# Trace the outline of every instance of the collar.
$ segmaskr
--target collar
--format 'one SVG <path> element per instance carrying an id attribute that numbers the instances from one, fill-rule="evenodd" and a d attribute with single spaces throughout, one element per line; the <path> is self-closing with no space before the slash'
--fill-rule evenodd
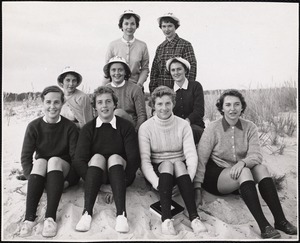
<path id="1" fill-rule="evenodd" d="M 119 88 L 117 87 L 121 87 L 125 85 L 125 80 L 123 80 L 123 82 L 119 85 L 118 86 L 116 85 L 112 82 L 111 81 L 111 86 L 114 87 Z"/>
<path id="2" fill-rule="evenodd" d="M 96 128 L 97 128 L 101 127 L 104 122 L 102 122 L 102 121 L 99 117 L 99 115 L 96 119 Z M 116 118 L 117 117 L 113 116 L 112 120 L 109 122 L 114 129 L 117 129 L 116 124 Z"/>
<path id="3" fill-rule="evenodd" d="M 123 36 L 121 39 L 124 43 L 128 44 L 126 43 L 128 43 L 132 44 L 135 40 L 135 36 L 132 40 L 129 41 L 125 40 Z"/>
<path id="4" fill-rule="evenodd" d="M 46 116 L 43 116 L 43 120 L 47 123 L 50 123 L 46 120 Z M 59 123 L 61 120 L 61 116 L 59 115 L 58 121 L 55 123 Z"/>
<path id="5" fill-rule="evenodd" d="M 231 127 L 231 126 L 226 120 L 224 116 L 223 116 L 222 120 L 222 124 L 224 131 L 225 133 L 227 129 Z M 241 130 L 243 130 L 242 125 L 240 119 L 238 119 L 237 123 L 234 125 L 235 127 Z"/>
<path id="6" fill-rule="evenodd" d="M 170 41 L 168 41 L 167 37 L 164 42 L 161 44 L 164 46 L 168 44 L 171 44 L 169 45 L 173 46 L 178 42 L 179 38 L 178 34 L 176 33 L 174 38 Z"/>
<path id="7" fill-rule="evenodd" d="M 184 89 L 187 90 L 188 88 L 188 82 L 189 82 L 185 77 L 185 80 L 181 88 L 175 81 L 174 84 L 174 90 L 175 92 L 180 89 Z"/>

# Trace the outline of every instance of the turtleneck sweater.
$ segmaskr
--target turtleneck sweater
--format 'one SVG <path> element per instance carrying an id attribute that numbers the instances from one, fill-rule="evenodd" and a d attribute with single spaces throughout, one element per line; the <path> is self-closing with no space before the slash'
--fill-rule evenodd
<path id="1" fill-rule="evenodd" d="M 159 164 L 164 161 L 169 161 L 173 163 L 177 161 L 186 161 L 187 169 L 192 181 L 196 172 L 198 160 L 196 149 L 191 128 L 187 121 L 172 114 L 168 119 L 164 120 L 160 119 L 155 115 L 141 125 L 138 133 L 139 137 L 139 143 L 141 158 L 141 169 L 145 177 L 152 185 L 156 190 L 158 185 L 158 177 L 155 172 L 151 163 Z"/>

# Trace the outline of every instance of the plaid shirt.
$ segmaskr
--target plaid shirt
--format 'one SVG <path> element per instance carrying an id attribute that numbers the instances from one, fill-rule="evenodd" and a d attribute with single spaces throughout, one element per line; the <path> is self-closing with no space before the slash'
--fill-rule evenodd
<path id="1" fill-rule="evenodd" d="M 166 40 L 158 46 L 155 57 L 153 61 L 151 70 L 149 88 L 151 94 L 157 86 L 163 85 L 167 86 L 173 89 L 174 81 L 171 75 L 167 72 L 166 67 L 166 61 L 173 57 L 179 56 L 189 61 L 191 68 L 186 78 L 190 81 L 196 81 L 197 65 L 196 58 L 191 43 L 181 38 L 177 35 L 170 41 Z"/>

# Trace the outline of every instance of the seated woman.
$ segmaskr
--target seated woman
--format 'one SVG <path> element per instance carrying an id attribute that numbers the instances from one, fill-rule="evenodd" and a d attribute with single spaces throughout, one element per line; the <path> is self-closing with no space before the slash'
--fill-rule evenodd
<path id="1" fill-rule="evenodd" d="M 84 208 L 82 217 L 76 226 L 76 231 L 89 231 L 91 224 L 94 206 L 101 184 L 103 183 L 111 185 L 116 207 L 116 223 L 115 230 L 124 233 L 129 231 L 129 226 L 127 220 L 125 203 L 126 191 L 126 187 L 132 184 L 135 178 L 136 172 L 140 165 L 140 159 L 138 145 L 137 135 L 132 124 L 125 119 L 114 115 L 114 110 L 117 106 L 118 99 L 111 88 L 105 86 L 101 86 L 94 91 L 93 98 L 93 104 L 98 113 L 98 117 L 89 122 L 81 129 L 75 155 L 75 167 L 77 172 L 85 180 Z"/>
<path id="2" fill-rule="evenodd" d="M 209 192 L 216 195 L 223 195 L 233 193 L 240 193 L 244 201 L 257 222 L 261 231 L 261 238 L 280 238 L 280 233 L 272 227 L 265 217 L 262 210 L 255 185 L 257 183 L 261 195 L 269 207 L 275 219 L 275 228 L 289 234 L 297 234 L 297 229 L 286 219 L 282 209 L 274 183 L 266 167 L 262 164 L 262 156 L 260 149 L 258 133 L 256 125 L 250 121 L 240 118 L 246 107 L 246 103 L 242 94 L 236 90 L 226 90 L 220 97 L 216 105 L 223 118 L 212 122 L 205 130 L 200 141 L 198 148 L 198 152 L 199 162 L 197 172 L 194 181 L 194 185 L 196 189 L 196 205 L 201 204 L 201 184 L 204 189 Z"/>
<path id="3" fill-rule="evenodd" d="M 47 207 L 42 234 L 45 237 L 54 237 L 57 233 L 56 213 L 63 190 L 64 186 L 64 180 L 70 171 L 70 166 L 74 159 L 76 146 L 78 135 L 78 131 L 75 124 L 62 116 L 60 114 L 64 101 L 64 95 L 60 88 L 56 86 L 45 87 L 41 94 L 41 99 L 43 103 L 43 110 L 45 115 L 30 122 L 26 130 L 22 149 L 21 162 L 23 168 L 24 176 L 28 179 L 28 183 L 26 201 L 26 210 L 25 219 L 20 231 L 20 236 L 30 236 L 33 227 L 38 223 L 35 221 L 38 204 L 45 188 L 47 195 Z M 33 155 L 35 151 L 35 157 L 33 162 Z"/>
<path id="4" fill-rule="evenodd" d="M 202 86 L 199 82 L 195 81 L 189 81 L 186 77 L 190 69 L 190 63 L 186 59 L 179 57 L 175 57 L 169 59 L 166 63 L 166 68 L 172 77 L 174 81 L 174 88 L 173 88 L 176 93 L 176 104 L 173 110 L 174 114 L 186 120 L 190 125 L 192 129 L 195 144 L 199 144 L 198 143 L 204 130 L 205 126 L 203 119 L 205 113 L 204 100 L 204 95 Z"/>
<path id="5" fill-rule="evenodd" d="M 82 128 L 87 122 L 93 119 L 93 111 L 89 96 L 76 88 L 81 84 L 82 80 L 82 76 L 77 72 L 73 69 L 67 65 L 63 70 L 59 76 L 58 75 L 57 81 L 58 85 L 63 89 L 65 97 L 65 103 L 62 108 L 61 115 L 67 118 L 72 121 L 76 124 L 78 128 Z"/>
<path id="6" fill-rule="evenodd" d="M 152 117 L 142 124 L 139 131 L 139 143 L 141 158 L 141 169 L 145 177 L 152 185 L 154 189 L 159 191 L 160 199 L 162 210 L 162 234 L 175 235 L 177 234 L 174 228 L 171 213 L 171 203 L 173 186 L 177 184 L 188 211 L 192 229 L 196 233 L 206 231 L 206 228 L 200 220 L 195 203 L 194 190 L 192 182 L 196 172 L 198 160 L 191 129 L 188 122 L 174 115 L 172 111 L 175 104 L 175 94 L 173 90 L 165 86 L 160 86 L 155 89 L 151 95 L 151 104 L 155 111 L 156 115 Z"/>
<path id="7" fill-rule="evenodd" d="M 113 89 L 115 94 L 118 98 L 118 106 L 114 114 L 120 116 L 132 122 L 137 132 L 140 126 L 147 118 L 144 95 L 142 89 L 138 85 L 128 81 L 131 74 L 130 69 L 124 58 L 116 56 L 111 58 L 108 63 L 104 67 L 104 71 L 106 78 L 109 78 L 111 82 L 106 85 Z"/>

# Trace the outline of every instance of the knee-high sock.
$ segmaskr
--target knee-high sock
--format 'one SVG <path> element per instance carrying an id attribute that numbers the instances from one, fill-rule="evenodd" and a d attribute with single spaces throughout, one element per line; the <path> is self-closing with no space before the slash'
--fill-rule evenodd
<path id="1" fill-rule="evenodd" d="M 263 199 L 264 199 L 271 211 L 277 224 L 281 222 L 286 220 L 282 208 L 278 195 L 277 191 L 272 178 L 268 177 L 261 180 L 258 185 L 260 193 Z"/>
<path id="2" fill-rule="evenodd" d="M 160 200 L 162 212 L 162 218 L 161 216 L 162 222 L 167 219 L 171 219 L 172 218 L 171 211 L 172 190 L 173 186 L 173 175 L 172 175 L 168 173 L 161 173 L 159 176 L 159 190 Z"/>
<path id="3" fill-rule="evenodd" d="M 103 174 L 103 170 L 101 168 L 94 166 L 90 166 L 87 171 L 85 179 L 85 186 L 84 205 L 84 210 L 83 212 L 87 211 L 89 215 L 91 215 L 92 217 L 93 212 L 93 208 L 99 191 L 102 181 Z"/>
<path id="4" fill-rule="evenodd" d="M 190 221 L 200 216 L 198 216 L 196 205 L 195 202 L 195 197 L 193 185 L 192 183 L 189 175 L 185 174 L 186 175 L 179 176 L 176 180 L 181 194 L 188 212 Z"/>
<path id="5" fill-rule="evenodd" d="M 37 174 L 30 174 L 28 181 L 27 190 L 26 205 L 26 209 L 25 220 L 34 221 L 36 217 L 36 213 L 38 205 L 39 202 L 44 190 L 45 182 L 45 177 L 42 176 Z"/>
<path id="6" fill-rule="evenodd" d="M 124 211 L 126 216 L 126 208 L 125 204 L 126 196 L 126 189 L 125 172 L 123 166 L 124 165 L 115 165 L 109 168 L 109 180 L 111 185 L 115 203 L 117 214 L 117 216 L 122 215 Z"/>
<path id="7" fill-rule="evenodd" d="M 264 232 L 266 226 L 270 225 L 263 213 L 259 200 L 257 192 L 254 181 L 249 180 L 251 181 L 246 181 L 241 184 L 240 186 L 240 190 L 242 198 L 257 222 L 259 226 L 261 231 Z"/>
<path id="8" fill-rule="evenodd" d="M 64 179 L 63 172 L 61 171 L 55 170 L 47 173 L 47 181 L 46 185 L 47 195 L 47 208 L 45 218 L 52 217 L 56 222 L 56 214 L 60 199 L 63 191 L 64 185 Z"/>

